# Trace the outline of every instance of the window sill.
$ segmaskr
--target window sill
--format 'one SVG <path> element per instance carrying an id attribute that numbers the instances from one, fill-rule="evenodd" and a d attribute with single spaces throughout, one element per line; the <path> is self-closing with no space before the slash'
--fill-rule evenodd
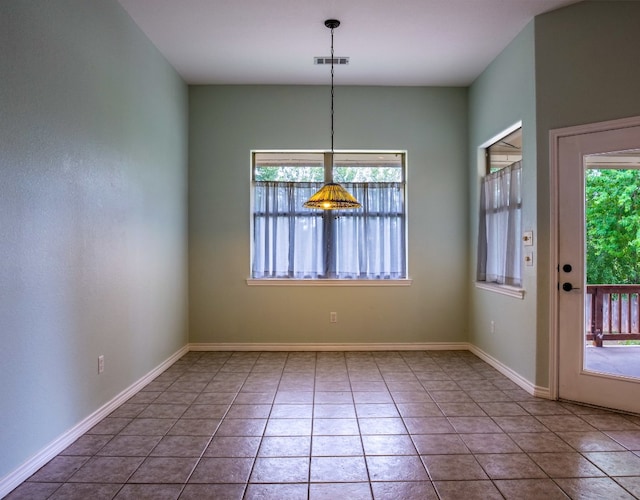
<path id="1" fill-rule="evenodd" d="M 503 295 L 515 298 L 522 299 L 524 298 L 525 290 L 517 287 L 505 285 L 501 285 L 496 283 L 480 282 L 475 282 L 476 288 L 489 291 Z"/>
<path id="2" fill-rule="evenodd" d="M 356 287 L 385 287 L 392 286 L 394 287 L 411 286 L 413 279 L 373 279 L 369 280 L 347 279 L 291 279 L 287 278 L 277 279 L 252 279 L 250 278 L 245 281 L 250 286 L 309 286 Z"/>

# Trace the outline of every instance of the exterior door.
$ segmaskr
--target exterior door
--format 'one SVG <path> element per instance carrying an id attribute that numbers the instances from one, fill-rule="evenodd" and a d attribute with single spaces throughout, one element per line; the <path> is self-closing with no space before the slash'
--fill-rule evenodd
<path id="1" fill-rule="evenodd" d="M 557 308 L 558 326 L 557 334 L 558 362 L 558 396 L 563 399 L 605 407 L 640 413 L 640 345 L 624 349 L 624 357 L 621 343 L 608 340 L 598 347 L 603 335 L 590 313 L 596 305 L 593 295 L 595 288 L 587 280 L 587 272 L 586 199 L 585 190 L 590 179 L 600 174 L 593 169 L 637 169 L 640 156 L 640 124 L 559 136 L 556 143 L 557 179 L 558 304 Z M 637 294 L 608 294 L 605 316 L 638 309 Z M 619 326 L 626 325 L 632 330 L 635 320 L 614 319 L 613 323 L 619 320 Z M 586 334 L 596 335 L 592 341 Z M 595 356 L 599 358 L 599 362 L 594 362 Z"/>

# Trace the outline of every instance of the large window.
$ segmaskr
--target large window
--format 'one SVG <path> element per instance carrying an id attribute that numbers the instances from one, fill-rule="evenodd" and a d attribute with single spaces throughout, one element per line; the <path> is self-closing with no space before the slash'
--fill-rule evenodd
<path id="1" fill-rule="evenodd" d="M 486 149 L 486 172 L 481 183 L 479 232 L 478 237 L 478 254 L 477 281 L 518 287 L 522 286 L 521 214 L 522 203 L 521 194 L 522 167 L 521 158 L 522 128 L 517 130 L 502 138 Z"/>
<path id="2" fill-rule="evenodd" d="M 378 280 L 406 278 L 405 154 L 401 152 L 335 152 L 332 165 L 330 153 L 318 152 L 270 152 L 253 152 L 252 175 L 253 179 L 252 264 L 251 277 L 255 279 L 268 278 L 312 279 L 357 279 Z M 344 186 L 362 205 L 361 209 L 321 210 L 303 208 L 304 202 L 330 178 Z"/>

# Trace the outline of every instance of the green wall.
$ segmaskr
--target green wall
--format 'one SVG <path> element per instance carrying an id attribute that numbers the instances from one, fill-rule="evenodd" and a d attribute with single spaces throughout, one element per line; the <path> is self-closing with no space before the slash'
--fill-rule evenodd
<path id="1" fill-rule="evenodd" d="M 640 79 L 637 50 L 640 45 L 638 22 L 640 18 L 640 3 L 619 1 L 586 1 L 536 17 L 492 63 L 469 89 L 469 134 L 470 264 L 469 282 L 474 278 L 477 231 L 477 212 L 480 175 L 476 152 L 477 147 L 516 121 L 523 120 L 523 146 L 523 230 L 534 229 L 534 267 L 524 269 L 525 299 L 519 300 L 472 288 L 470 296 L 470 341 L 534 384 L 543 388 L 549 386 L 549 300 L 551 287 L 556 283 L 550 281 L 550 229 L 549 131 L 556 128 L 640 115 L 640 96 L 637 83 Z M 495 333 L 490 333 L 490 323 L 495 320 Z"/>
<path id="2" fill-rule="evenodd" d="M 187 87 L 115 0 L 89 2 L 82 0 L 0 1 L 0 229 L 0 344 L 0 479 L 171 356 L 187 343 L 186 229 L 187 161 Z M 97 357 L 105 355 L 105 373 L 97 375 Z"/>
<path id="3" fill-rule="evenodd" d="M 254 149 L 325 149 L 330 145 L 329 128 L 330 93 L 328 87 L 302 86 L 190 86 L 189 103 L 190 133 L 189 164 L 190 341 L 197 343 L 358 343 L 463 342 L 467 340 L 466 293 L 467 280 L 466 259 L 467 247 L 466 88 L 337 87 L 335 100 L 335 149 L 399 149 L 408 151 L 408 253 L 411 287 L 253 287 L 246 284 L 250 268 L 250 151 Z M 329 324 L 329 311 L 337 311 L 339 323 Z"/>
<path id="4" fill-rule="evenodd" d="M 548 387 L 549 217 L 548 133 L 551 128 L 640 115 L 638 50 L 640 2 L 583 2 L 535 18 L 469 88 L 414 88 L 340 87 L 336 89 L 336 149 L 400 149 L 408 151 L 408 250 L 411 287 L 248 287 L 250 240 L 250 149 L 326 149 L 329 145 L 329 89 L 323 86 L 185 86 L 115 0 L 0 1 L 0 227 L 3 236 L 0 245 L 0 400 L 0 479 L 188 343 L 358 343 L 471 342 L 537 386 Z M 479 173 L 477 147 L 520 119 L 524 126 L 524 186 L 523 229 L 534 229 L 534 268 L 524 268 L 525 299 L 517 300 L 474 288 Z M 97 376 L 97 355 L 105 354 L 106 372 Z M 339 323 L 330 325 L 328 312 L 338 311 Z"/>
<path id="5" fill-rule="evenodd" d="M 640 115 L 640 68 L 638 52 L 640 45 L 640 3 L 621 1 L 586 1 L 537 17 L 535 21 L 536 114 L 537 120 L 538 176 L 537 184 L 538 256 L 538 352 L 537 367 L 539 380 L 544 381 L 549 369 L 549 291 L 556 281 L 550 283 L 550 263 L 549 238 L 550 224 L 549 131 L 558 128 Z"/>
<path id="6" fill-rule="evenodd" d="M 470 268 L 467 282 L 470 287 L 470 342 L 498 360 L 532 383 L 545 384 L 536 377 L 536 272 L 541 270 L 536 261 L 537 248 L 534 244 L 534 267 L 523 267 L 523 286 L 525 290 L 524 299 L 515 298 L 476 288 L 473 284 L 475 280 L 480 182 L 484 172 L 484 160 L 478 158 L 479 147 L 517 122 L 522 121 L 523 139 L 522 229 L 534 231 L 534 243 L 537 239 L 536 202 L 536 126 L 535 103 L 534 27 L 532 21 L 490 65 L 469 89 L 469 155 L 467 181 L 469 188 L 470 233 L 469 255 Z M 494 321 L 495 331 L 491 332 L 490 321 Z"/>

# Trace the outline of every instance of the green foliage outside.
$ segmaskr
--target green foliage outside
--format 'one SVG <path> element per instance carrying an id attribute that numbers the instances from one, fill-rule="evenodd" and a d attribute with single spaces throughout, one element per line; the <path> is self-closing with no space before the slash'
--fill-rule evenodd
<path id="1" fill-rule="evenodd" d="M 334 168 L 334 180 L 341 183 L 356 182 L 401 182 L 402 169 L 398 167 L 364 166 L 355 167 L 351 166 L 342 166 L 336 165 Z"/>
<path id="2" fill-rule="evenodd" d="M 343 183 L 358 182 L 400 182 L 402 179 L 402 169 L 398 167 L 364 166 L 345 166 L 335 165 L 333 174 L 335 182 Z M 322 166 L 257 166 L 255 174 L 255 181 L 304 182 L 324 182 L 324 170 Z"/>
<path id="3" fill-rule="evenodd" d="M 587 257 L 587 284 L 640 284 L 640 170 L 628 169 L 621 170 L 611 169 L 588 169 L 586 173 L 586 235 Z"/>
<path id="4" fill-rule="evenodd" d="M 255 176 L 255 181 L 301 182 L 323 182 L 324 178 L 324 168 L 321 166 L 261 166 L 256 167 Z"/>

